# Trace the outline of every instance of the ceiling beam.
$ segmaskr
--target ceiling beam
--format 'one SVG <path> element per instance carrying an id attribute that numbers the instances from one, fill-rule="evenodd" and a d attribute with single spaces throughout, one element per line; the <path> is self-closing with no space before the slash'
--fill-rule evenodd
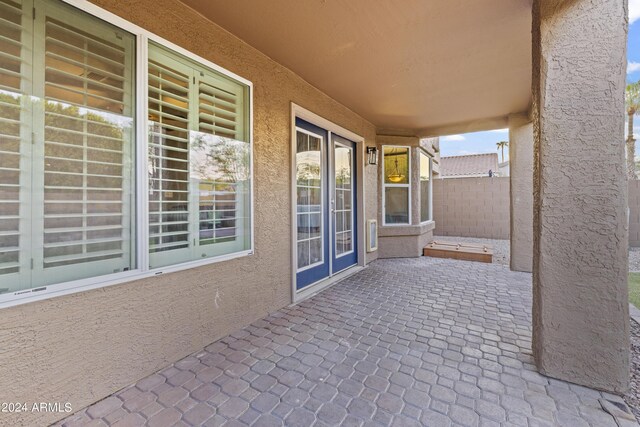
<path id="1" fill-rule="evenodd" d="M 499 129 L 503 129 L 508 127 L 508 115 L 477 120 L 451 124 L 440 126 L 422 129 L 417 132 L 418 136 L 422 138 L 431 137 L 436 137 L 450 135 L 484 131 Z"/>

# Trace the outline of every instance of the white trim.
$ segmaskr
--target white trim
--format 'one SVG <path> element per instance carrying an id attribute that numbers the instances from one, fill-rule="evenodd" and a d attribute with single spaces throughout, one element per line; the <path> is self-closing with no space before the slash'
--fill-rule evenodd
<path id="1" fill-rule="evenodd" d="M 157 35 L 85 0 L 59 0 L 68 5 L 130 33 L 135 37 L 136 53 L 135 51 L 136 74 L 134 79 L 136 86 L 135 126 L 136 144 L 135 154 L 136 178 L 135 188 L 137 193 L 135 202 L 136 212 L 136 268 L 129 271 L 88 278 L 16 291 L 0 295 L 0 308 L 9 307 L 50 298 L 118 284 L 216 263 L 255 254 L 254 153 L 253 86 L 252 82 Z M 148 119 L 148 47 L 151 40 L 169 49 L 246 86 L 249 105 L 248 117 L 249 123 L 248 139 L 250 150 L 250 215 L 251 219 L 250 230 L 251 236 L 249 249 L 219 256 L 191 261 L 156 269 L 149 269 L 148 235 L 149 231 L 148 214 L 148 177 L 147 173 Z"/>
<path id="2" fill-rule="evenodd" d="M 328 245 L 331 244 L 329 251 L 328 268 L 329 266 L 329 277 L 333 277 L 333 258 L 335 251 L 334 243 L 335 239 L 334 228 L 335 199 L 332 193 L 335 186 L 333 174 L 329 174 L 334 170 L 334 162 L 332 146 L 333 146 L 333 136 L 331 131 L 327 131 L 327 138 L 326 148 L 327 153 L 324 158 L 327 160 L 326 174 L 327 178 L 327 190 L 326 192 L 330 200 L 328 200 L 329 206 L 329 213 L 327 216 L 328 227 L 327 225 L 329 240 Z"/>
<path id="3" fill-rule="evenodd" d="M 248 136 L 250 156 L 250 203 L 250 234 L 251 232 L 249 254 L 255 254 L 255 188 L 254 165 L 254 94 L 253 85 L 250 81 L 243 79 L 247 81 L 249 104 L 249 132 Z"/>
<path id="4" fill-rule="evenodd" d="M 149 140 L 148 119 L 148 38 L 144 35 L 140 35 L 136 42 L 137 69 L 136 90 L 136 118 L 135 122 L 136 130 L 136 157 L 135 161 L 136 169 L 136 221 L 136 245 L 137 251 L 136 268 L 145 272 L 149 264 L 149 240 L 148 236 L 149 226 L 149 198 L 148 190 L 149 186 L 148 167 L 148 144 Z"/>
<path id="5" fill-rule="evenodd" d="M 429 223 L 433 221 L 433 160 L 434 160 L 432 155 L 422 148 L 420 148 L 418 152 L 418 156 L 424 155 L 428 157 L 429 161 L 429 206 L 428 219 L 424 221 L 420 221 L 420 225 L 424 225 Z M 420 207 L 420 220 L 422 219 L 422 215 L 421 206 Z M 419 172 L 419 183 L 417 184 L 421 185 L 420 174 Z M 420 188 L 420 197 L 422 196 Z M 418 166 L 420 163 L 418 160 Z M 420 160 L 420 157 L 417 159 Z"/>
<path id="6" fill-rule="evenodd" d="M 290 205 L 291 225 L 291 247 L 290 254 L 291 276 L 291 300 L 294 301 L 296 293 L 297 259 L 297 172 L 295 167 L 297 150 L 297 139 L 296 112 L 292 105 L 290 119 L 290 187 L 291 201 Z"/>
<path id="7" fill-rule="evenodd" d="M 367 252 L 375 252 L 378 248 L 378 238 L 379 240 L 378 231 L 378 223 L 377 219 L 370 219 L 366 221 L 367 232 L 366 239 L 367 248 Z M 375 241 L 376 243 L 374 247 L 372 244 L 372 238 L 371 227 L 375 224 Z"/>
<path id="8" fill-rule="evenodd" d="M 292 220 L 291 229 L 291 302 L 301 301 L 301 295 L 308 293 L 316 293 L 333 282 L 335 277 L 339 277 L 357 267 L 362 267 L 366 264 L 365 260 L 366 254 L 365 241 L 362 239 L 366 230 L 366 225 L 364 220 L 365 192 L 364 180 L 365 175 L 364 162 L 364 137 L 348 130 L 296 104 L 291 102 L 290 128 L 291 134 L 290 144 L 291 162 L 291 219 L 296 218 L 296 179 L 295 160 L 296 150 L 296 117 L 301 119 L 356 143 L 356 158 L 360 156 L 360 166 L 356 177 L 357 203 L 356 207 L 359 213 L 357 220 L 358 234 L 358 249 L 357 264 L 335 274 L 331 273 L 329 277 L 306 287 L 300 291 L 296 290 L 297 242 L 297 221 Z"/>
<path id="9" fill-rule="evenodd" d="M 364 137 L 350 131 L 306 109 L 292 102 L 291 104 L 293 116 L 309 122 L 321 128 L 336 134 L 354 142 L 359 143 L 364 142 Z"/>
<path id="10" fill-rule="evenodd" d="M 382 163 L 381 168 L 381 175 L 380 179 L 382 186 L 381 190 L 382 194 L 382 226 L 387 227 L 409 226 L 412 225 L 412 190 L 411 186 L 412 182 L 412 172 L 411 161 L 412 159 L 410 146 L 394 145 L 382 145 L 381 148 Z M 408 159 L 407 163 L 408 167 L 408 172 L 407 177 L 409 181 L 405 184 L 390 184 L 385 182 L 385 147 L 400 148 L 407 148 Z M 408 188 L 408 199 L 407 203 L 408 213 L 408 222 L 404 223 L 386 223 L 386 194 L 385 190 L 387 187 L 392 188 Z"/>
<path id="11" fill-rule="evenodd" d="M 72 294 L 89 290 L 111 286 L 143 279 L 169 273 L 176 272 L 247 256 L 254 254 L 249 250 L 241 252 L 184 263 L 173 266 L 144 271 L 138 269 L 109 275 L 95 277 L 64 283 L 23 290 L 1 295 L 0 302 L 0 309 L 51 298 L 59 296 Z"/>

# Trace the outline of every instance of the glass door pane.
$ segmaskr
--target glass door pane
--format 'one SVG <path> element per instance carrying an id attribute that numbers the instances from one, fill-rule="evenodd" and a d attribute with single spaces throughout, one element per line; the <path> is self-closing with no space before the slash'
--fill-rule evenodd
<path id="1" fill-rule="evenodd" d="M 334 162 L 335 192 L 334 196 L 335 204 L 334 214 L 335 222 L 335 250 L 336 258 L 353 251 L 353 218 L 352 165 L 352 148 L 336 143 L 334 150 Z"/>
<path id="2" fill-rule="evenodd" d="M 329 231 L 329 205 L 327 157 L 329 150 L 327 150 L 328 132 L 297 117 L 296 121 L 295 160 L 295 204 L 295 231 L 296 241 L 294 249 L 296 253 L 296 289 L 300 290 L 330 276 L 330 251 L 331 247 Z"/>
<path id="3" fill-rule="evenodd" d="M 355 143 L 336 135 L 332 135 L 332 169 L 330 173 L 333 185 L 331 194 L 333 211 L 332 216 L 333 231 L 332 236 L 332 272 L 336 273 L 357 263 L 357 228 L 356 187 L 355 183 L 356 175 L 355 150 Z"/>
<path id="4" fill-rule="evenodd" d="M 322 196 L 323 181 L 322 176 L 322 156 L 321 138 L 298 130 L 297 136 L 296 167 L 297 208 L 297 232 L 298 262 L 297 267 L 298 271 L 320 264 L 324 261 L 323 256 L 323 228 L 322 207 L 323 203 Z"/>

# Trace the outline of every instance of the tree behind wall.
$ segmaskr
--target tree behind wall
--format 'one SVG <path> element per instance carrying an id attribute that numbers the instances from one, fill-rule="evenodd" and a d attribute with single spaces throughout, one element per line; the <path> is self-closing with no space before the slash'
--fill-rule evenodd
<path id="1" fill-rule="evenodd" d="M 640 81 L 628 84 L 625 93 L 626 110 L 628 117 L 628 135 L 626 140 L 627 162 L 627 173 L 629 179 L 637 179 L 635 168 L 635 141 L 633 129 L 634 127 L 634 115 L 640 111 Z"/>
<path id="2" fill-rule="evenodd" d="M 501 156 L 502 158 L 501 163 L 504 163 L 504 148 L 508 146 L 509 142 L 507 141 L 501 141 L 497 143 L 496 144 L 499 150 L 501 150 Z"/>

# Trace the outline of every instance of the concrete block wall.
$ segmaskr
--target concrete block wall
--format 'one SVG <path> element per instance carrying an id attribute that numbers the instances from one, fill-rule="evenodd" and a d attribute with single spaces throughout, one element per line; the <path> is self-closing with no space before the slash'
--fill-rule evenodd
<path id="1" fill-rule="evenodd" d="M 495 178 L 474 178 L 434 179 L 433 186 L 433 211 L 436 227 L 434 235 L 502 239 L 508 239 L 510 226 L 509 197 L 509 177 Z"/>
<path id="2" fill-rule="evenodd" d="M 482 178 L 434 179 L 433 188 L 433 212 L 436 225 L 433 235 L 502 239 L 509 239 L 509 178 Z M 640 247 L 640 180 L 630 180 L 628 189 L 629 211 L 629 247 Z"/>

